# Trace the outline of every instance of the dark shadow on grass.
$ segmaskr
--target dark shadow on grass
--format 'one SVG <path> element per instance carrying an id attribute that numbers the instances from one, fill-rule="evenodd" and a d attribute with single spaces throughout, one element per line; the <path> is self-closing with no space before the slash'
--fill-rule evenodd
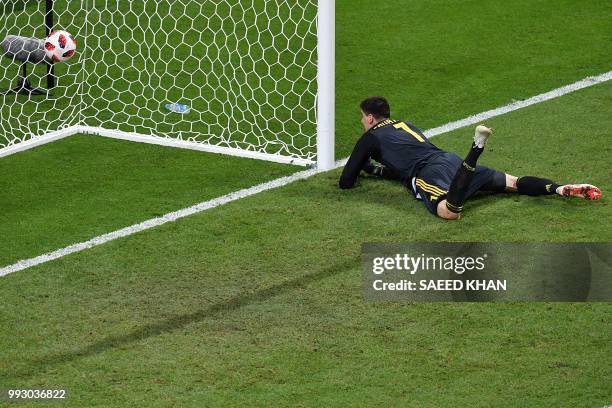
<path id="1" fill-rule="evenodd" d="M 250 293 L 246 293 L 212 305 L 192 313 L 174 316 L 158 322 L 145 325 L 126 334 L 111 336 L 83 348 L 45 356 L 30 361 L 29 369 L 20 373 L 12 373 L 16 377 L 28 377 L 49 367 L 105 352 L 116 347 L 126 346 L 142 340 L 179 330 L 191 324 L 216 316 L 231 312 L 253 303 L 263 302 L 294 289 L 303 287 L 350 269 L 355 268 L 359 261 L 355 258 L 334 264 L 317 272 L 283 282 L 273 286 Z"/>

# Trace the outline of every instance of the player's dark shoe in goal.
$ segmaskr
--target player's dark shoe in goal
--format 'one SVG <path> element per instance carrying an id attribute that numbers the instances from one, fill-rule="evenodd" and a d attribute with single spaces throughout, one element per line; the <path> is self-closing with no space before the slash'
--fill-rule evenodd
<path id="1" fill-rule="evenodd" d="M 599 200 L 601 196 L 601 192 L 599 188 L 595 186 L 588 184 L 569 184 L 567 185 L 561 186 L 561 195 L 565 197 L 577 197 L 582 198 L 588 200 Z"/>

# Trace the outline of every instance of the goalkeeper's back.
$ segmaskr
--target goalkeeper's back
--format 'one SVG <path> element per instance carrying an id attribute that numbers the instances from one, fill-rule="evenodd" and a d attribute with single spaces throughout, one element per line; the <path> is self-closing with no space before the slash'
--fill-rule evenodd
<path id="1" fill-rule="evenodd" d="M 387 166 L 394 168 L 401 175 L 402 181 L 405 177 L 409 180 L 416 175 L 417 170 L 423 167 L 432 159 L 440 155 L 444 152 L 436 147 L 420 130 L 410 122 L 389 119 L 381 122 L 371 129 L 370 132 L 377 141 L 380 146 L 380 160 L 374 157 L 374 159 Z"/>
<path id="2" fill-rule="evenodd" d="M 397 120 L 385 119 L 364 133 L 357 143 L 344 169 L 340 182 L 340 187 L 349 188 L 353 186 L 360 172 L 371 158 L 386 166 L 396 174 L 404 185 L 408 185 L 417 172 L 429 162 L 443 154 L 444 152 L 431 143 L 419 129 L 411 123 Z"/>

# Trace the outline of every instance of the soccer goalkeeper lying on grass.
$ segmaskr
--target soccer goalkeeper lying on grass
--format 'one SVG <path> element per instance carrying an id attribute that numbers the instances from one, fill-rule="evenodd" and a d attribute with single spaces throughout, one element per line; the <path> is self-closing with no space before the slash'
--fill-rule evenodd
<path id="1" fill-rule="evenodd" d="M 339 185 L 342 189 L 352 188 L 362 170 L 374 176 L 399 180 L 406 186 L 412 190 L 416 198 L 422 201 L 430 212 L 442 218 L 451 220 L 459 218 L 465 202 L 478 191 L 501 192 L 514 192 L 531 196 L 546 195 L 556 195 L 566 197 L 579 197 L 589 200 L 598 200 L 602 194 L 597 187 L 587 184 L 575 184 L 559 185 L 550 180 L 531 176 L 517 177 L 478 165 L 477 161 L 492 130 L 483 125 L 476 126 L 474 141 L 467 157 L 463 160 L 455 154 L 441 150 L 431 143 L 418 128 L 409 122 L 390 119 L 390 106 L 383 97 L 371 97 L 361 102 L 362 120 L 365 132 L 356 144 L 340 178 Z M 376 160 L 380 165 L 372 163 L 371 159 Z"/>

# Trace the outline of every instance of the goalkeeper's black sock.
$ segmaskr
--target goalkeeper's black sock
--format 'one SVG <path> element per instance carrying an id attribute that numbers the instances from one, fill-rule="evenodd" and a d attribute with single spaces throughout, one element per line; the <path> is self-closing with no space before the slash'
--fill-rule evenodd
<path id="1" fill-rule="evenodd" d="M 531 176 L 525 176 L 519 178 L 516 183 L 517 191 L 520 194 L 532 196 L 547 195 L 557 194 L 556 193 L 557 188 L 561 186 L 557 184 L 550 180 Z"/>
<path id="2" fill-rule="evenodd" d="M 478 158 L 484 150 L 473 143 L 470 151 L 458 170 L 450 186 L 446 199 L 447 208 L 452 212 L 456 213 L 460 213 L 466 198 L 466 194 L 474 175 Z"/>

